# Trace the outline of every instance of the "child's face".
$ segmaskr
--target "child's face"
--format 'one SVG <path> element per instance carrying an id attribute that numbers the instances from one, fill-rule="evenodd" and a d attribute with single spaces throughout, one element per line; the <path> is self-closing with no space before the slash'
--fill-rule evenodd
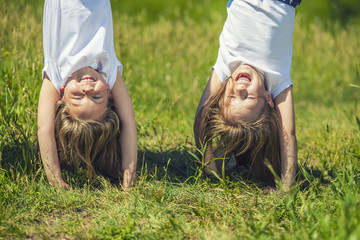
<path id="1" fill-rule="evenodd" d="M 66 86 L 61 88 L 63 95 L 62 99 L 65 103 L 69 110 L 70 116 L 75 116 L 81 119 L 102 120 L 105 112 L 108 100 L 110 94 L 109 85 L 105 83 L 105 81 L 101 75 L 95 70 L 89 67 L 85 67 L 73 73 L 69 78 L 67 82 Z"/>
<path id="2" fill-rule="evenodd" d="M 271 107 L 273 107 L 273 103 L 270 95 L 268 91 L 266 91 L 263 79 L 262 79 L 257 71 L 252 67 L 248 65 L 240 65 L 232 74 L 228 82 L 225 90 L 224 105 L 224 118 L 231 122 L 235 123 L 239 120 L 249 122 L 254 122 L 258 119 L 264 108 L 266 104 L 270 104 Z"/>

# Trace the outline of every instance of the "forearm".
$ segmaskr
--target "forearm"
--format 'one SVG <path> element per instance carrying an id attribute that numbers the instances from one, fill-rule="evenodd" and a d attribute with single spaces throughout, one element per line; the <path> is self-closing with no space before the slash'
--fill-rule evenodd
<path id="1" fill-rule="evenodd" d="M 219 172 L 217 168 L 216 163 L 214 160 L 214 158 L 212 146 L 211 142 L 209 141 L 207 145 L 207 147 L 205 151 L 204 162 L 207 167 L 204 168 L 205 173 L 211 176 L 213 175 L 211 171 L 211 170 L 218 174 L 219 174 Z"/>
<path id="2" fill-rule="evenodd" d="M 135 121 L 130 121 L 126 124 L 121 124 L 120 135 L 121 148 L 122 158 L 123 183 L 124 189 L 132 186 L 134 182 L 136 177 L 137 157 L 137 131 Z"/>
<path id="3" fill-rule="evenodd" d="M 212 175 L 211 170 L 209 169 L 211 169 L 217 173 L 219 173 L 218 172 L 215 161 L 211 160 L 214 159 L 211 140 L 207 141 L 205 138 L 205 128 L 206 122 L 204 119 L 203 108 L 201 108 L 197 113 L 195 117 L 194 130 L 194 135 L 197 149 L 198 148 L 204 155 L 200 157 L 202 157 L 206 166 L 204 169 L 204 172 L 209 175 Z M 205 151 L 203 151 L 205 147 L 206 147 Z"/>
<path id="4" fill-rule="evenodd" d="M 289 188 L 294 182 L 297 166 L 297 144 L 296 135 L 294 134 L 290 134 L 284 133 L 280 136 L 281 154 L 281 177 L 282 183 L 285 188 Z"/>
<path id="5" fill-rule="evenodd" d="M 56 144 L 54 134 L 47 130 L 43 128 L 39 128 L 38 130 L 39 144 L 42 161 L 46 175 L 50 184 L 52 185 L 57 184 L 57 183 L 62 181 L 61 170 L 58 158 Z"/>
<path id="6" fill-rule="evenodd" d="M 199 102 L 196 113 L 195 117 L 194 126 L 194 134 L 196 146 L 200 151 L 203 151 L 205 146 L 204 157 L 203 155 L 205 166 L 204 171 L 208 176 L 213 176 L 212 171 L 216 172 L 218 174 L 219 172 L 217 168 L 216 163 L 214 160 L 214 157 L 211 140 L 210 140 L 205 137 L 206 133 L 206 129 L 208 109 L 206 103 L 211 95 L 215 93 L 221 86 L 222 84 L 219 79 L 215 71 L 213 71 L 211 76 L 204 90 Z"/>
<path id="7" fill-rule="evenodd" d="M 205 122 L 204 117 L 201 110 L 199 114 L 197 113 L 195 117 L 194 124 L 194 128 L 193 128 L 195 143 L 197 148 L 201 151 L 203 147 L 204 143 L 204 137 L 206 121 Z"/>
<path id="8" fill-rule="evenodd" d="M 124 81 L 120 73 L 118 72 L 117 78 L 112 90 L 112 94 L 117 114 L 120 120 L 120 139 L 122 159 L 123 183 L 123 188 L 130 188 L 133 184 L 136 178 L 137 154 L 137 130 L 135 120 L 135 116 L 133 106 L 131 101 L 130 96 Z"/>
<path id="9" fill-rule="evenodd" d="M 294 179 L 296 174 L 297 160 L 297 144 L 295 126 L 295 116 L 294 109 L 292 92 L 292 88 L 289 87 L 278 95 L 275 100 L 275 102 L 277 109 L 280 122 L 280 127 L 279 131 L 281 166 L 281 176 L 283 187 L 288 188 L 294 183 Z"/>

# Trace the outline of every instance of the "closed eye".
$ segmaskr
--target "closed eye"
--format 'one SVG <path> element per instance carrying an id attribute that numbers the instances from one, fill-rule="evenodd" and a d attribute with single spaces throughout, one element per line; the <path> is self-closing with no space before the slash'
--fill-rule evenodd
<path id="1" fill-rule="evenodd" d="M 84 97 L 82 96 L 76 96 L 72 98 L 76 100 L 80 100 Z"/>
<path id="2" fill-rule="evenodd" d="M 241 100 L 252 99 L 252 100 L 256 98 L 250 96 L 246 96 L 243 98 L 241 98 Z M 232 99 L 236 99 L 236 96 L 234 95 L 230 95 L 229 98 Z"/>

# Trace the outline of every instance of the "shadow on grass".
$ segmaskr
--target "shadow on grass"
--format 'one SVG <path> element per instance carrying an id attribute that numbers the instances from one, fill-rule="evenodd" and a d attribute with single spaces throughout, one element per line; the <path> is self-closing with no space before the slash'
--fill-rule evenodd
<path id="1" fill-rule="evenodd" d="M 199 175 L 199 166 L 195 161 L 194 157 L 185 149 L 173 149 L 166 151 L 160 151 L 140 150 L 138 153 L 138 158 L 137 173 L 140 177 L 144 177 L 149 180 L 163 180 L 173 183 L 182 183 L 186 182 L 193 183 Z M 14 142 L 1 144 L 0 169 L 5 172 L 6 176 L 11 179 L 24 175 L 34 175 L 42 167 L 37 144 L 27 141 L 22 142 Z M 311 185 L 316 184 L 326 185 L 331 183 L 331 179 L 336 178 L 336 169 L 333 167 L 323 166 L 322 168 L 303 165 L 304 166 L 298 166 L 298 170 L 296 180 L 300 185 L 301 190 L 309 189 Z M 266 185 L 255 178 L 251 169 L 241 166 L 230 174 L 226 173 L 226 180 L 230 188 L 233 182 L 236 188 L 236 182 L 243 181 L 247 184 L 257 184 L 261 187 L 266 187 Z M 86 174 L 86 170 L 69 168 L 70 169 L 63 169 L 64 180 L 74 187 L 83 187 L 89 184 L 98 189 L 98 184 L 89 182 Z M 119 185 L 119 181 L 107 178 L 113 185 Z M 216 179 L 208 179 L 209 182 L 214 183 L 220 182 Z"/>
<path id="2" fill-rule="evenodd" d="M 171 182 L 183 182 L 192 177 L 196 175 L 197 171 L 197 166 L 193 158 L 190 153 L 185 150 L 173 149 L 174 150 L 162 151 L 154 151 L 142 150 L 138 152 L 138 164 L 137 171 L 139 175 L 143 174 L 147 174 L 157 179 L 161 179 L 165 178 Z"/>
<path id="3" fill-rule="evenodd" d="M 192 155 L 185 150 L 173 150 L 160 152 L 156 152 L 143 150 L 144 151 L 139 151 L 138 172 L 139 175 L 146 174 L 156 180 L 164 180 L 175 183 L 187 182 L 192 183 L 199 175 L 200 168 Z M 299 165 L 297 170 L 296 179 L 296 183 L 301 191 L 307 190 L 312 186 L 329 185 L 338 175 L 339 171 L 335 165 L 330 166 L 324 163 L 323 166 L 318 166 Z M 257 179 L 252 170 L 245 166 L 240 165 L 231 173 L 226 172 L 226 185 L 230 188 L 238 186 L 237 182 L 242 181 L 246 184 L 255 184 L 261 188 L 267 189 L 269 185 Z M 219 183 L 219 180 L 214 178 L 205 180 L 211 183 Z"/>
<path id="4" fill-rule="evenodd" d="M 331 180 L 336 178 L 336 172 L 339 172 L 333 167 L 324 167 L 323 165 L 323 169 L 319 169 L 319 167 L 300 166 L 298 165 L 297 175 L 296 180 L 297 183 L 300 183 L 300 190 L 305 190 L 309 189 L 312 185 L 327 185 L 331 184 Z"/>
<path id="5" fill-rule="evenodd" d="M 34 174 L 41 165 L 38 148 L 37 144 L 35 144 L 29 141 L 25 141 L 21 142 L 15 140 L 14 142 L 6 143 L 1 144 L 0 149 L 0 167 L 5 173 L 18 176 L 20 174 Z"/>

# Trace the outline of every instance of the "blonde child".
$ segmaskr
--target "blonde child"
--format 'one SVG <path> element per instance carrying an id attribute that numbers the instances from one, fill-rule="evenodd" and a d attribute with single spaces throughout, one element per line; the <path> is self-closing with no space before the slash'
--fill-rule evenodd
<path id="1" fill-rule="evenodd" d="M 195 118 L 194 131 L 195 139 L 198 149 L 207 146 L 205 153 L 206 173 L 219 172 L 218 167 L 213 159 L 219 157 L 225 157 L 227 165 L 226 170 L 232 170 L 236 164 L 250 165 L 257 177 L 264 181 L 274 184 L 274 177 L 268 167 L 268 162 L 277 175 L 281 175 L 282 184 L 286 188 L 291 186 L 295 177 L 297 160 L 297 150 L 292 89 L 292 84 L 290 74 L 292 59 L 292 37 L 294 29 L 295 8 L 302 0 L 229 0 L 227 7 L 228 16 L 220 36 L 220 45 L 217 60 L 199 103 Z M 217 139 L 215 147 L 213 139 Z"/>
<path id="2" fill-rule="evenodd" d="M 61 166 L 86 167 L 89 179 L 95 171 L 117 179 L 123 177 L 123 188 L 130 188 L 135 180 L 137 160 L 137 134 L 133 106 L 127 89 L 121 75 L 123 67 L 116 57 L 113 40 L 113 28 L 110 1 L 52 0 L 46 0 L 44 6 L 43 29 L 44 59 L 43 79 L 38 106 L 38 133 L 41 156 L 49 184 L 67 188 L 68 184 L 63 179 L 61 173 Z"/>

